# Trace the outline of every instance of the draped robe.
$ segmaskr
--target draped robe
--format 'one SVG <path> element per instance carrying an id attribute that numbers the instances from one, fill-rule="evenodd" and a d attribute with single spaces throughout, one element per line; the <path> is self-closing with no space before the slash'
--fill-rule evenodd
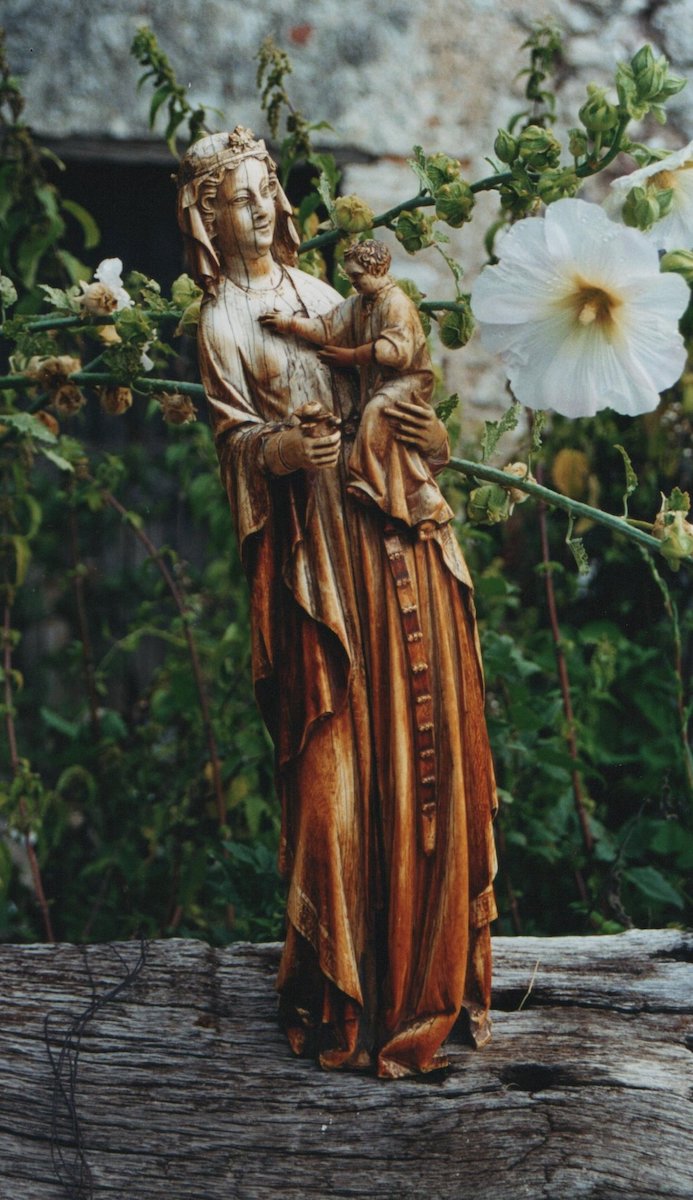
<path id="1" fill-rule="evenodd" d="M 426 851 L 419 832 L 416 710 L 410 653 L 386 533 L 387 514 L 346 493 L 347 465 L 359 402 L 349 374 L 329 371 L 306 342 L 272 333 L 258 322 L 262 313 L 324 315 L 340 301 L 332 288 L 300 271 L 285 267 L 277 287 L 249 291 L 222 277 L 217 295 L 203 303 L 199 335 L 200 368 L 208 399 L 219 460 L 251 593 L 252 660 L 256 697 L 276 747 L 276 780 L 282 807 L 280 865 L 288 884 L 286 940 L 278 978 L 281 1020 L 294 1051 L 315 1054 L 324 1067 L 364 1068 L 373 1062 L 380 1076 L 393 1077 L 433 1069 L 444 1063 L 440 1048 L 464 1006 L 476 1044 L 486 1040 L 490 988 L 489 921 L 495 917 L 492 883 L 495 866 L 491 825 L 496 793 L 483 713 L 483 688 L 469 574 L 449 524 L 396 525 L 397 551 L 417 607 L 422 652 L 427 661 L 436 767 L 436 839 Z M 315 398 L 344 421 L 343 451 L 338 467 L 271 477 L 265 466 L 264 441 L 288 422 L 294 409 Z"/>

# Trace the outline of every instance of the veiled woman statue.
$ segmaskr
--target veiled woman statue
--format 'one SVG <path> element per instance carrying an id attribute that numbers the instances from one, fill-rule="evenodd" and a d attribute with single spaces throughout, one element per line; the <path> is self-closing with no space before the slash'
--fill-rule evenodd
<path id="1" fill-rule="evenodd" d="M 289 206 L 263 143 L 239 126 L 233 133 L 208 136 L 191 146 L 180 167 L 179 218 L 197 279 L 204 289 L 198 353 L 220 464 L 251 593 L 252 657 L 256 697 L 276 747 L 276 781 L 282 809 L 280 866 L 288 884 L 286 938 L 279 974 L 280 1020 L 295 1053 L 315 1055 L 324 1068 L 369 1069 L 391 1079 L 447 1065 L 441 1046 L 464 1009 L 472 1039 L 478 1046 L 488 1039 L 494 858 L 491 825 L 496 796 L 483 712 L 482 677 L 468 572 L 446 513 L 410 526 L 347 489 L 348 468 L 363 392 L 353 371 L 308 342 L 272 327 L 266 316 L 313 318 L 332 311 L 341 299 L 327 284 L 295 268 L 297 241 Z M 388 410 L 395 436 L 421 453 L 432 471 L 441 470 L 449 453 L 445 430 L 429 403 L 413 406 L 403 398 Z M 406 318 L 395 338 L 403 356 L 421 352 L 421 325 Z M 379 328 L 371 359 L 386 364 L 388 330 Z M 332 415 L 318 424 L 300 418 L 313 410 Z"/>

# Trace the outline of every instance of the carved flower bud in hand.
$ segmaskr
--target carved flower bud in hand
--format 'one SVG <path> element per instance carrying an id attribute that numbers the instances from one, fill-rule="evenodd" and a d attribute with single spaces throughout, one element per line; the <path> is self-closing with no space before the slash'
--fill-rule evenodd
<path id="1" fill-rule="evenodd" d="M 454 228 L 458 228 L 471 218 L 472 211 L 474 207 L 475 198 L 470 186 L 464 181 L 460 179 L 443 185 L 435 192 L 436 210 L 436 216 Z"/>
<path id="2" fill-rule="evenodd" d="M 68 382 L 53 391 L 51 397 L 51 406 L 60 416 L 69 417 L 74 415 L 86 404 L 86 399 L 76 384 Z"/>
<path id="3" fill-rule="evenodd" d="M 103 410 L 106 414 L 115 416 L 124 414 L 132 405 L 133 401 L 132 391 L 126 387 L 114 386 L 101 389 L 100 394 L 100 403 Z"/>
<path id="4" fill-rule="evenodd" d="M 165 421 L 173 425 L 181 425 L 193 422 L 197 419 L 197 411 L 190 397 L 180 393 L 170 393 L 162 392 L 156 397 Z"/>
<path id="5" fill-rule="evenodd" d="M 370 207 L 357 195 L 349 195 L 336 198 L 333 215 L 336 226 L 344 232 L 353 234 L 365 231 L 372 227 L 374 219 L 374 214 Z"/>
<path id="6" fill-rule="evenodd" d="M 401 213 L 396 223 L 394 231 L 397 239 L 408 253 L 412 254 L 432 244 L 432 219 L 419 211 L 407 211 Z"/>
<path id="7" fill-rule="evenodd" d="M 561 147 L 560 143 L 552 131 L 536 125 L 530 125 L 521 132 L 518 142 L 518 157 L 526 168 L 539 170 L 549 166 L 557 166 L 560 157 Z"/>
<path id="8" fill-rule="evenodd" d="M 470 494 L 467 509 L 467 514 L 470 520 L 474 523 L 496 524 L 506 519 L 510 515 L 511 505 L 509 490 L 498 484 L 488 483 L 473 489 Z"/>

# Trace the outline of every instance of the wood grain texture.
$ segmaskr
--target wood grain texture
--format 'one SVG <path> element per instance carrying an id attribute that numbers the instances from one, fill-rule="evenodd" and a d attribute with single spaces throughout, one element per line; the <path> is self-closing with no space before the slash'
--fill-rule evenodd
<path id="1" fill-rule="evenodd" d="M 158 941 L 150 944 L 142 973 L 124 994 L 95 1015 L 83 1035 L 75 1095 L 95 1196 L 123 1200 L 311 1200 L 383 1197 L 387 1200 L 580 1200 L 652 1200 L 689 1200 L 693 1195 L 693 935 L 674 931 L 635 931 L 613 937 L 495 939 L 494 1042 L 480 1052 L 452 1042 L 453 1072 L 441 1080 L 389 1082 L 365 1076 L 323 1073 L 311 1062 L 293 1058 L 277 1028 L 274 980 L 280 948 L 276 945 L 237 945 L 221 951 L 190 940 Z M 117 983 L 125 971 L 114 950 L 133 966 L 139 946 L 129 943 L 107 946 L 0 946 L 0 1200 L 63 1200 L 72 1193 L 57 1181 L 49 1155 L 53 1078 L 44 1040 L 43 1017 L 51 1010 L 52 1046 L 59 1052 L 61 1035 L 92 999 L 91 969 L 96 995 Z"/>

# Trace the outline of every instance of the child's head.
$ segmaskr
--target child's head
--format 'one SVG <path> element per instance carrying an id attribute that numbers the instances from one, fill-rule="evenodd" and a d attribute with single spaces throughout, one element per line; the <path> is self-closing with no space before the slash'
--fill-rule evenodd
<path id="1" fill-rule="evenodd" d="M 382 243 L 371 238 L 362 242 L 353 243 L 346 251 L 344 257 L 344 269 L 352 284 L 358 291 L 367 290 L 375 290 L 368 286 L 372 281 L 377 291 L 377 281 L 381 281 L 387 274 L 391 261 L 391 256 L 387 247 Z"/>

